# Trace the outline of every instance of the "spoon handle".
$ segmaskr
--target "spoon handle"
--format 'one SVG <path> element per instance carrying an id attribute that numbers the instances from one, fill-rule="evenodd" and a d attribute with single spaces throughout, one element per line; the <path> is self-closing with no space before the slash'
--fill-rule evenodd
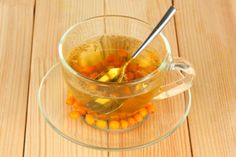
<path id="1" fill-rule="evenodd" d="M 158 35 L 170 20 L 173 15 L 174 15 L 176 11 L 175 7 L 171 6 L 167 11 L 160 21 L 149 35 L 147 38 L 137 50 L 135 53 L 134 52 L 131 58 L 134 59 L 140 54 L 153 39 Z"/>

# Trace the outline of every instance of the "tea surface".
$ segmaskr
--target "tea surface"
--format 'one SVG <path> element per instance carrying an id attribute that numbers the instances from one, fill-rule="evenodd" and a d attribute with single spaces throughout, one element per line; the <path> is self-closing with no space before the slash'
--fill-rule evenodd
<path id="1" fill-rule="evenodd" d="M 79 45 L 70 52 L 67 59 L 70 66 L 80 74 L 89 78 L 95 79 L 107 72 L 109 69 L 121 67 L 129 58 L 135 51 L 141 43 L 141 42 L 133 38 L 121 36 L 101 36 L 103 37 L 98 37 L 85 42 L 84 44 Z M 160 63 L 160 59 L 157 52 L 151 48 L 146 48 L 139 57 L 129 64 L 126 70 L 125 76 L 123 81 L 126 82 L 141 78 L 145 76 L 153 71 L 159 67 Z M 112 81 L 116 79 L 112 79 L 108 81 Z M 103 80 L 104 83 L 108 80 Z"/>

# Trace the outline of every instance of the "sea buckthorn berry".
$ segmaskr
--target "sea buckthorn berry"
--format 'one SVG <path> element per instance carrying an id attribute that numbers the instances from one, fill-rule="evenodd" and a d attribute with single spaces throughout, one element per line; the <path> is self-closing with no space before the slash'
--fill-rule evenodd
<path id="1" fill-rule="evenodd" d="M 152 113 L 156 111 L 155 105 L 153 104 L 149 104 L 151 105 L 147 105 L 146 108 L 149 113 Z"/>
<path id="2" fill-rule="evenodd" d="M 119 129 L 120 128 L 120 124 L 119 121 L 114 120 L 110 120 L 112 121 L 109 121 L 109 128 L 112 129 Z"/>
<path id="3" fill-rule="evenodd" d="M 135 79 L 135 74 L 132 72 L 127 72 L 126 75 L 127 80 L 130 81 Z"/>
<path id="4" fill-rule="evenodd" d="M 114 62 L 116 57 L 114 54 L 110 54 L 106 57 L 106 61 L 109 62 Z"/>
<path id="5" fill-rule="evenodd" d="M 128 52 L 124 51 L 126 50 L 121 49 L 118 51 L 118 55 L 121 57 L 128 57 Z"/>
<path id="6" fill-rule="evenodd" d="M 69 114 L 70 118 L 74 119 L 78 119 L 78 118 L 80 115 L 81 114 L 77 111 L 71 111 Z"/>
<path id="7" fill-rule="evenodd" d="M 118 67 L 122 66 L 124 63 L 123 61 L 117 60 L 113 63 L 113 66 Z"/>
<path id="8" fill-rule="evenodd" d="M 144 74 L 140 73 L 142 72 L 136 71 L 134 75 L 135 75 L 135 79 L 140 78 L 144 76 Z"/>
<path id="9" fill-rule="evenodd" d="M 129 124 L 127 120 L 120 120 L 120 124 L 122 129 L 124 129 L 128 128 L 128 126 Z"/>
<path id="10" fill-rule="evenodd" d="M 77 108 L 81 106 L 81 103 L 80 102 L 75 100 L 72 106 L 76 109 Z"/>
<path id="11" fill-rule="evenodd" d="M 79 107 L 85 108 L 84 105 L 85 107 L 84 103 L 80 102 L 82 101 L 76 100 L 75 100 L 73 104 L 73 106 L 75 109 Z"/>
<path id="12" fill-rule="evenodd" d="M 79 65 L 74 63 L 74 64 L 71 65 L 73 69 L 79 72 L 80 72 L 81 68 L 81 66 Z"/>
<path id="13" fill-rule="evenodd" d="M 95 117 L 96 115 L 97 117 L 97 113 L 94 111 L 88 109 L 86 110 L 87 114 L 89 114 Z"/>
<path id="14" fill-rule="evenodd" d="M 96 63 L 95 66 L 97 70 L 96 72 L 98 73 L 102 71 L 103 71 L 105 65 L 105 61 L 103 61 Z"/>
<path id="15" fill-rule="evenodd" d="M 129 117 L 131 118 L 128 118 L 128 122 L 130 125 L 134 125 L 138 122 L 132 117 Z"/>
<path id="16" fill-rule="evenodd" d="M 139 110 L 139 112 L 144 118 L 148 113 L 148 112 L 146 108 L 143 108 Z"/>
<path id="17" fill-rule="evenodd" d="M 103 120 L 98 120 L 96 121 L 96 125 L 99 129 L 100 128 L 104 129 L 107 128 L 107 121 Z"/>
<path id="18" fill-rule="evenodd" d="M 76 112 L 77 110 L 81 115 L 85 115 L 86 113 L 86 109 L 80 106 L 76 108 Z"/>
<path id="19" fill-rule="evenodd" d="M 128 63 L 127 70 L 127 71 L 134 72 L 136 72 L 137 71 L 139 67 L 138 64 L 130 63 L 129 65 Z"/>
<path id="20" fill-rule="evenodd" d="M 98 75 L 98 74 L 99 73 L 95 72 L 89 75 L 91 76 L 88 76 L 92 79 L 96 79 Z"/>
<path id="21" fill-rule="evenodd" d="M 92 73 L 96 71 L 96 67 L 94 66 L 83 66 L 85 67 L 81 67 L 80 72 L 83 73 L 87 74 L 87 75 Z"/>
<path id="22" fill-rule="evenodd" d="M 69 96 L 69 94 L 66 100 L 66 104 L 69 105 L 73 105 L 73 104 L 75 100 L 76 99 L 72 96 Z"/>
<path id="23" fill-rule="evenodd" d="M 85 119 L 85 120 L 89 125 L 93 125 L 95 122 L 94 116 L 90 114 L 86 114 Z"/>
<path id="24" fill-rule="evenodd" d="M 134 119 L 138 122 L 141 122 L 143 120 L 143 116 L 139 113 L 138 113 L 134 115 Z"/>

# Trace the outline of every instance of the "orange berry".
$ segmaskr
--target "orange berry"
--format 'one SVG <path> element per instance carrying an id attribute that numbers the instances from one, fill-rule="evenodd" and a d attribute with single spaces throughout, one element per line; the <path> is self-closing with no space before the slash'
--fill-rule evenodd
<path id="1" fill-rule="evenodd" d="M 155 105 L 153 104 L 149 104 L 151 105 L 147 105 L 146 108 L 149 113 L 152 113 L 156 111 Z"/>
<path id="2" fill-rule="evenodd" d="M 90 114 L 86 114 L 85 119 L 85 120 L 89 125 L 93 125 L 95 121 L 94 116 Z"/>
<path id="3" fill-rule="evenodd" d="M 93 116 L 97 116 L 97 113 L 94 111 L 87 109 L 87 114 L 89 114 Z"/>
<path id="4" fill-rule="evenodd" d="M 112 65 L 116 67 L 120 67 L 125 63 L 122 61 L 116 60 L 115 63 L 114 61 Z"/>
<path id="5" fill-rule="evenodd" d="M 119 129 L 120 125 L 119 121 L 113 120 L 111 121 L 109 121 L 109 128 L 112 129 Z"/>
<path id="6" fill-rule="evenodd" d="M 127 72 L 126 75 L 127 80 L 130 81 L 136 78 L 135 77 L 135 76 L 133 72 Z"/>
<path id="7" fill-rule="evenodd" d="M 106 57 L 106 61 L 109 62 L 114 62 L 116 57 L 114 54 L 110 54 Z"/>
<path id="8" fill-rule="evenodd" d="M 136 71 L 135 74 L 134 74 L 136 79 L 139 78 L 143 77 L 144 75 L 138 71 Z"/>
<path id="9" fill-rule="evenodd" d="M 105 67 L 105 62 L 103 61 L 101 62 L 99 62 L 95 64 L 96 70 L 96 72 L 100 73 L 99 72 L 103 71 L 104 65 Z"/>
<path id="10" fill-rule="evenodd" d="M 84 103 L 80 102 L 82 101 L 76 100 L 75 100 L 73 104 L 73 107 L 76 108 L 82 106 L 84 106 Z"/>
<path id="11" fill-rule="evenodd" d="M 88 75 L 96 71 L 96 67 L 94 66 L 82 66 L 84 67 L 80 67 L 79 72 L 82 74 L 87 76 Z"/>
<path id="12" fill-rule="evenodd" d="M 132 117 L 129 117 L 131 118 L 128 118 L 128 122 L 130 125 L 134 125 L 138 122 Z"/>
<path id="13" fill-rule="evenodd" d="M 96 126 L 99 128 L 103 128 L 103 129 L 107 128 L 107 121 L 103 120 L 97 120 L 96 122 Z"/>
<path id="14" fill-rule="evenodd" d="M 80 106 L 76 108 L 76 112 L 77 110 L 81 115 L 85 115 L 86 113 L 86 109 L 84 107 Z"/>
<path id="15" fill-rule="evenodd" d="M 121 120 L 120 122 L 122 130 L 123 129 L 129 128 L 128 127 L 129 124 L 127 120 Z"/>
<path id="16" fill-rule="evenodd" d="M 72 67 L 75 71 L 80 72 L 81 68 L 82 67 L 78 64 L 72 63 L 74 64 L 71 64 Z"/>
<path id="17" fill-rule="evenodd" d="M 73 105 L 73 104 L 75 100 L 76 99 L 72 96 L 68 96 L 66 100 L 66 104 L 69 105 Z"/>
<path id="18" fill-rule="evenodd" d="M 78 101 L 74 101 L 73 106 L 75 108 L 79 108 L 77 107 L 81 106 L 79 102 L 78 104 Z"/>
<path id="19" fill-rule="evenodd" d="M 131 64 L 132 63 L 128 64 L 127 69 L 127 71 L 134 72 L 136 72 L 137 71 L 139 67 L 138 64 L 133 64 L 135 63 Z"/>
<path id="20" fill-rule="evenodd" d="M 76 119 L 80 116 L 79 112 L 75 111 L 71 111 L 69 114 L 70 118 L 75 119 Z"/>
<path id="21" fill-rule="evenodd" d="M 148 112 L 146 108 L 141 108 L 143 109 L 140 109 L 139 113 L 144 117 L 148 114 Z"/>
<path id="22" fill-rule="evenodd" d="M 132 117 L 135 113 L 133 111 L 132 113 L 128 113 L 127 116 L 128 117 Z"/>
<path id="23" fill-rule="evenodd" d="M 121 57 L 127 57 L 128 56 L 128 52 L 124 51 L 126 50 L 121 49 L 118 51 L 118 55 Z"/>
<path id="24" fill-rule="evenodd" d="M 138 113 L 134 115 L 134 119 L 138 122 L 141 122 L 143 120 L 143 116 L 139 113 Z"/>
<path id="25" fill-rule="evenodd" d="M 79 72 L 80 74 L 84 76 L 89 77 L 89 74 L 83 72 Z"/>
<path id="26" fill-rule="evenodd" d="M 95 72 L 91 74 L 90 75 L 89 77 L 93 79 L 97 78 L 98 74 L 99 73 Z"/>
<path id="27" fill-rule="evenodd" d="M 153 105 L 150 101 L 149 103 L 145 104 L 145 108 L 146 107 Z"/>

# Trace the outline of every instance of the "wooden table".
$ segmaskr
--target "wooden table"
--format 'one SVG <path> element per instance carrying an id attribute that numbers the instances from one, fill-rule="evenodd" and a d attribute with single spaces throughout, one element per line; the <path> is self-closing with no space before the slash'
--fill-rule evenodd
<path id="1" fill-rule="evenodd" d="M 134 156 L 139 157 L 159 156 L 164 157 L 236 157 L 236 10 L 236 0 L 230 0 L 118 0 L 14 0 L 0 0 L 0 157 L 75 157 L 81 156 L 98 157 Z M 193 99 L 192 108 L 187 120 L 172 136 L 160 143 L 144 149 L 133 151 L 114 153 L 89 149 L 78 146 L 64 139 L 53 131 L 46 123 L 40 114 L 37 106 L 36 93 L 41 79 L 48 69 L 58 61 L 57 45 L 62 34 L 70 25 L 89 17 L 106 14 L 121 14 L 136 17 L 154 24 L 158 21 L 168 7 L 174 3 L 177 9 L 177 14 L 164 31 L 172 46 L 174 56 L 181 56 L 191 61 L 195 67 L 197 75 L 192 89 Z"/>

